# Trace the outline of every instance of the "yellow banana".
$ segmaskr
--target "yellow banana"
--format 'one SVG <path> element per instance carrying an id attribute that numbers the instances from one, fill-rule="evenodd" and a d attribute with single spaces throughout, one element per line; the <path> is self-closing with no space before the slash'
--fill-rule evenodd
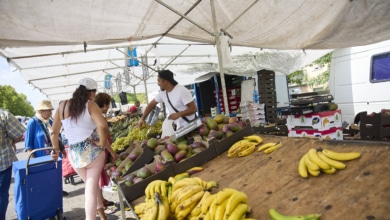
<path id="1" fill-rule="evenodd" d="M 320 170 L 313 170 L 309 168 L 308 169 L 308 173 L 309 173 L 313 176 L 319 176 L 320 172 Z"/>
<path id="2" fill-rule="evenodd" d="M 191 186 L 188 190 L 189 191 L 186 191 L 180 194 L 176 197 L 176 201 L 178 202 L 178 205 L 180 205 L 180 203 L 189 198 L 196 193 L 201 192 L 199 191 L 203 191 L 203 188 L 202 187 L 198 185 L 193 185 L 195 186 Z"/>
<path id="3" fill-rule="evenodd" d="M 317 164 L 313 163 L 310 159 L 308 154 L 307 152 L 304 156 L 305 165 L 306 165 L 308 169 L 314 170 L 318 170 L 320 169 Z"/>
<path id="4" fill-rule="evenodd" d="M 158 212 L 157 220 L 167 220 L 169 217 L 169 206 L 168 199 L 164 196 L 160 196 L 160 200 Z"/>
<path id="5" fill-rule="evenodd" d="M 168 196 L 168 182 L 166 181 L 162 181 L 160 184 L 160 190 L 161 194 L 159 195 L 166 197 Z"/>
<path id="6" fill-rule="evenodd" d="M 282 146 L 280 142 L 279 144 L 278 144 L 274 146 L 272 146 L 264 150 L 264 153 L 269 154 L 273 152 L 277 149 L 281 147 Z"/>
<path id="7" fill-rule="evenodd" d="M 217 203 L 216 202 L 216 198 L 211 204 L 209 209 L 208 211 L 210 219 L 213 220 L 215 219 L 215 214 L 218 207 Z"/>
<path id="8" fill-rule="evenodd" d="M 206 198 L 204 202 L 201 205 L 201 213 L 204 215 L 206 215 L 207 211 L 208 212 L 211 205 L 214 201 L 216 199 L 216 195 L 218 194 L 212 194 L 207 198 Z"/>
<path id="9" fill-rule="evenodd" d="M 216 205 L 218 205 L 222 204 L 222 202 L 230 197 L 233 193 L 237 192 L 237 190 L 232 188 L 225 188 L 223 189 L 216 194 L 217 195 L 216 198 Z"/>
<path id="10" fill-rule="evenodd" d="M 327 174 L 334 174 L 336 170 L 334 167 L 329 168 L 331 169 L 321 169 L 321 171 Z"/>
<path id="11" fill-rule="evenodd" d="M 231 214 L 238 204 L 243 203 L 248 203 L 248 199 L 246 194 L 244 192 L 238 191 L 234 193 L 233 193 L 227 201 L 225 213 L 224 216 L 225 214 L 224 218 L 228 218 Z"/>
<path id="12" fill-rule="evenodd" d="M 232 212 L 230 216 L 229 215 L 228 220 L 236 220 L 245 218 L 247 211 L 248 213 L 249 207 L 247 203 L 241 203 L 236 206 L 236 207 Z"/>
<path id="13" fill-rule="evenodd" d="M 335 168 L 339 170 L 344 169 L 346 166 L 343 162 L 337 161 L 330 158 L 324 155 L 322 152 L 318 152 L 318 156 L 325 162 L 329 164 L 330 166 Z"/>
<path id="14" fill-rule="evenodd" d="M 189 191 L 189 189 L 194 185 L 188 185 L 183 187 L 182 187 L 176 190 L 174 190 L 172 191 L 171 202 L 175 201 L 179 200 L 178 199 L 177 200 L 178 196 L 184 193 Z"/>
<path id="15" fill-rule="evenodd" d="M 237 156 L 237 155 L 240 150 L 241 149 L 246 146 L 250 143 L 249 140 L 244 139 L 242 140 L 241 140 L 235 143 L 229 148 L 228 153 L 228 157 L 233 157 Z"/>
<path id="16" fill-rule="evenodd" d="M 192 195 L 192 196 L 178 204 L 175 210 L 175 216 L 177 220 L 181 220 L 186 218 L 191 212 L 198 203 L 199 201 L 202 197 L 204 193 L 204 191 L 202 190 Z"/>
<path id="17" fill-rule="evenodd" d="M 252 153 L 253 153 L 255 149 L 255 145 L 252 145 L 250 146 L 246 149 L 242 151 L 238 152 L 238 156 L 241 157 L 247 156 Z"/>
<path id="18" fill-rule="evenodd" d="M 169 184 L 170 182 L 171 184 L 172 185 L 176 183 L 176 181 L 174 177 L 169 177 L 168 180 Z"/>
<path id="19" fill-rule="evenodd" d="M 224 200 L 222 204 L 218 205 L 217 206 L 214 217 L 215 220 L 223 220 L 226 209 L 226 207 L 228 200 Z"/>
<path id="20" fill-rule="evenodd" d="M 198 182 L 192 178 L 191 177 L 189 178 L 182 179 L 178 181 L 174 184 L 173 184 L 172 188 L 173 192 L 182 187 L 184 187 L 190 185 L 198 185 Z"/>
<path id="21" fill-rule="evenodd" d="M 258 148 L 257 152 L 258 151 L 261 151 L 276 145 L 279 143 L 267 143 L 262 145 Z"/>
<path id="22" fill-rule="evenodd" d="M 191 212 L 191 216 L 196 217 L 194 216 L 199 216 L 201 213 L 201 209 L 202 203 L 212 194 L 208 191 L 205 191 L 202 197 L 198 203 Z"/>
<path id="23" fill-rule="evenodd" d="M 205 189 L 209 190 L 213 188 L 218 186 L 218 183 L 215 181 L 208 181 L 206 185 Z"/>
<path id="24" fill-rule="evenodd" d="M 263 141 L 261 137 L 257 135 L 251 135 L 247 136 L 243 137 L 243 138 L 248 140 L 251 141 L 256 142 L 258 144 L 262 143 Z"/>
<path id="25" fill-rule="evenodd" d="M 174 176 L 174 178 L 176 181 L 186 178 L 189 178 L 190 176 L 190 174 L 186 172 L 181 173 L 177 174 Z"/>
<path id="26" fill-rule="evenodd" d="M 193 167 L 189 169 L 186 171 L 189 175 L 190 175 L 201 172 L 202 170 L 203 172 L 203 167 Z"/>
<path id="27" fill-rule="evenodd" d="M 170 184 L 168 187 L 167 197 L 169 205 L 172 201 L 172 187 Z"/>
<path id="28" fill-rule="evenodd" d="M 289 216 L 283 215 L 279 213 L 274 209 L 271 208 L 269 211 L 269 215 L 272 220 L 316 220 L 320 219 L 321 214 L 311 214 L 303 215 Z"/>
<path id="29" fill-rule="evenodd" d="M 158 215 L 159 208 L 159 204 L 156 202 L 154 202 L 153 206 L 150 210 L 147 218 L 145 219 L 150 220 L 156 220 Z"/>
<path id="30" fill-rule="evenodd" d="M 335 160 L 344 161 L 353 160 L 359 158 L 361 154 L 360 152 L 342 152 L 344 153 L 332 151 L 327 149 L 323 149 L 322 152 L 324 155 L 330 158 Z"/>
<path id="31" fill-rule="evenodd" d="M 160 180 L 157 180 L 150 182 L 145 189 L 145 198 L 148 199 L 153 199 L 154 201 L 154 194 L 156 186 L 157 185 L 158 185 Z"/>
<path id="32" fill-rule="evenodd" d="M 321 169 L 326 169 L 324 170 L 330 169 L 330 165 L 325 162 L 318 156 L 317 151 L 317 150 L 313 148 L 309 150 L 308 155 L 310 160 L 314 163 L 318 165 Z"/>
<path id="33" fill-rule="evenodd" d="M 305 159 L 303 155 L 300 159 L 298 169 L 299 175 L 304 178 L 307 178 L 308 177 L 308 173 L 307 168 L 305 164 Z"/>

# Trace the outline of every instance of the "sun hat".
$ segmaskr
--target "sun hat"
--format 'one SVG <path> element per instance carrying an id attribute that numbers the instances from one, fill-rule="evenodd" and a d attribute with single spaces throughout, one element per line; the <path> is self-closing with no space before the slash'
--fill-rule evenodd
<path id="1" fill-rule="evenodd" d="M 36 109 L 37 111 L 42 110 L 52 110 L 54 109 L 51 102 L 48 100 L 43 100 L 39 102 L 37 107 Z"/>
<path id="2" fill-rule="evenodd" d="M 87 78 L 89 77 L 85 78 L 84 78 L 79 81 L 79 86 L 81 86 L 81 85 L 86 87 L 87 90 L 96 90 L 97 88 L 97 82 L 91 78 Z"/>
<path id="3" fill-rule="evenodd" d="M 163 70 L 158 73 L 158 77 L 159 77 L 168 81 L 173 85 L 177 85 L 178 83 L 178 82 L 174 80 L 173 75 L 173 73 L 169 70 Z"/>

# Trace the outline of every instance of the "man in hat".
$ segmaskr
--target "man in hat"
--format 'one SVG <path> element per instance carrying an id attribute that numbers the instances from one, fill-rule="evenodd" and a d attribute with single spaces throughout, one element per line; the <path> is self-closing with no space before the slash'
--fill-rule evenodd
<path id="1" fill-rule="evenodd" d="M 52 121 L 51 119 L 53 107 L 51 102 L 48 100 L 41 100 L 36 108 L 36 115 L 29 120 L 27 124 L 27 129 L 25 135 L 25 147 L 26 151 L 30 152 L 34 150 L 51 146 L 50 136 L 51 130 Z M 51 155 L 49 151 L 38 151 L 33 153 L 32 157 L 39 157 L 47 155 Z"/>
<path id="2" fill-rule="evenodd" d="M 158 103 L 164 103 L 168 111 L 168 119 L 173 120 L 177 127 L 177 129 L 182 127 L 186 125 L 195 118 L 195 114 L 197 111 L 197 107 L 194 101 L 194 99 L 190 91 L 183 86 L 178 85 L 178 81 L 174 80 L 173 73 L 169 70 L 163 70 L 158 73 L 158 84 L 161 90 L 152 101 L 150 101 L 145 110 L 139 122 L 139 126 L 145 124 L 145 120 L 148 115 Z"/>

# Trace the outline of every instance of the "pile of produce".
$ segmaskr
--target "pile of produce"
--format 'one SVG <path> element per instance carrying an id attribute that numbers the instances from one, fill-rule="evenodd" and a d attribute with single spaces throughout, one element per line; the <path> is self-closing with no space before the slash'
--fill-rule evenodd
<path id="1" fill-rule="evenodd" d="M 158 219 L 165 220 L 170 218 L 179 220 L 188 219 L 226 219 L 230 220 L 245 219 L 246 215 L 250 212 L 247 195 L 240 191 L 230 188 L 225 188 L 215 193 L 211 193 L 211 189 L 217 186 L 214 181 L 205 181 L 198 177 L 190 177 L 177 180 L 171 176 L 168 181 L 156 180 L 149 183 L 145 190 L 145 202 L 139 204 L 134 207 L 135 213 L 139 216 L 141 220 L 146 219 Z"/>
<path id="2" fill-rule="evenodd" d="M 240 130 L 246 126 L 245 122 L 241 121 L 236 117 L 229 117 L 221 114 L 217 114 L 214 118 L 208 117 L 204 117 L 202 120 L 202 124 L 198 129 L 198 133 L 202 136 L 204 140 L 209 140 L 213 138 L 220 140 L 230 136 L 236 132 Z"/>
<path id="3" fill-rule="evenodd" d="M 141 127 L 138 126 L 139 117 L 133 117 L 124 122 L 122 125 L 117 125 L 117 127 L 121 127 L 123 130 L 120 131 L 120 135 L 117 135 L 115 141 L 114 139 L 115 135 L 111 134 L 113 138 L 113 140 L 112 147 L 114 151 L 118 152 L 122 151 L 128 147 L 131 141 L 137 140 L 141 141 L 149 138 L 150 137 L 160 135 L 162 132 L 162 123 L 159 119 L 153 126 L 147 124 Z"/>
<path id="4" fill-rule="evenodd" d="M 361 154 L 358 152 L 338 152 L 332 151 L 328 149 L 319 149 L 317 150 L 312 148 L 303 156 L 301 158 L 299 162 L 298 169 L 299 175 L 304 178 L 306 178 L 310 175 L 315 176 L 319 176 L 320 173 L 333 174 L 338 170 L 342 170 L 347 166 L 342 162 L 352 160 L 359 158 Z"/>
<path id="5" fill-rule="evenodd" d="M 153 151 L 155 155 L 160 155 L 163 161 L 172 161 L 179 162 L 194 155 L 207 149 L 206 143 L 203 141 L 198 139 L 198 140 L 188 137 L 184 136 L 175 140 L 171 139 L 172 138 L 164 139 L 150 138 L 144 141 L 149 148 Z"/>

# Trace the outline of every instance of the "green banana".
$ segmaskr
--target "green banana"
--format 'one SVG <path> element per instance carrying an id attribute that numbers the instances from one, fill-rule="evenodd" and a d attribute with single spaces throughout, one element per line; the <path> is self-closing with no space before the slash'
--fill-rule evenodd
<path id="1" fill-rule="evenodd" d="M 273 220 L 316 220 L 320 219 L 321 214 L 308 214 L 304 215 L 288 216 L 282 214 L 277 212 L 275 209 L 271 208 L 269 211 L 270 218 Z"/>

